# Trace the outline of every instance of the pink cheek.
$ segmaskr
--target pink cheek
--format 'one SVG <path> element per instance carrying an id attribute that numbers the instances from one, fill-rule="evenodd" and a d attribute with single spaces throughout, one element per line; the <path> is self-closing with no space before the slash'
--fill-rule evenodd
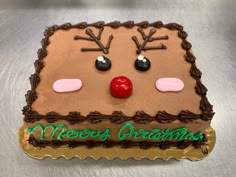
<path id="1" fill-rule="evenodd" d="M 70 92 L 75 91 L 81 89 L 82 85 L 82 81 L 79 79 L 58 79 L 60 80 L 56 80 L 53 84 L 53 90 L 56 92 L 61 93 L 66 92 Z"/>
<path id="2" fill-rule="evenodd" d="M 177 78 L 161 78 L 157 80 L 156 81 L 155 85 L 157 89 L 158 90 L 162 92 L 177 92 L 183 90 L 184 86 L 184 85 L 183 81 Z"/>

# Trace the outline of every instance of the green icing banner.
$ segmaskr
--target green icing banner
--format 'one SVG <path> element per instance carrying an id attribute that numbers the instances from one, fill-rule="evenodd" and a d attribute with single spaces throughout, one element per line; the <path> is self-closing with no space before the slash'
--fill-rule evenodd
<path id="1" fill-rule="evenodd" d="M 137 140 L 152 140 L 156 141 L 177 140 L 202 140 L 203 137 L 202 132 L 198 132 L 195 134 L 192 132 L 190 132 L 184 127 L 173 129 L 172 130 L 168 128 L 167 129 L 163 129 L 161 130 L 157 128 L 154 128 L 150 131 L 143 129 L 135 129 L 135 126 L 131 123 L 126 123 L 120 128 L 117 134 L 117 138 L 120 140 L 125 140 L 129 138 Z M 98 138 L 102 141 L 106 141 L 111 135 L 110 129 L 106 128 L 105 130 L 101 131 L 102 130 L 84 129 L 79 130 L 77 129 L 67 129 L 66 125 L 64 124 L 59 124 L 56 126 L 50 124 L 50 125 L 43 126 L 42 124 L 37 124 L 32 128 L 28 128 L 27 131 L 29 133 L 34 133 L 36 129 L 37 129 L 41 130 L 40 139 L 40 140 L 44 140 L 44 136 L 48 129 L 51 129 L 50 139 L 56 139 L 62 141 L 64 137 L 66 137 L 70 139 L 84 139 L 91 138 L 95 139 Z"/>

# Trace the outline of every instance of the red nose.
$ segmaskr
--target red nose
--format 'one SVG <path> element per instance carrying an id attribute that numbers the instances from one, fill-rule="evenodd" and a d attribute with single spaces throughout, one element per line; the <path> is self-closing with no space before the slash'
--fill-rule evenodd
<path id="1" fill-rule="evenodd" d="M 110 84 L 110 91 L 113 96 L 117 98 L 126 98 L 130 96 L 132 92 L 133 87 L 132 83 L 130 79 L 124 76 L 119 76 L 114 78 L 113 78 Z"/>

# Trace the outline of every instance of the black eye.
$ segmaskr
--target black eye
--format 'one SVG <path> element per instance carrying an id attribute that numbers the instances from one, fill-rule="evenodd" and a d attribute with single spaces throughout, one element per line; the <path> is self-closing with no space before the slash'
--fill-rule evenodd
<path id="1" fill-rule="evenodd" d="M 137 59 L 136 59 L 134 64 L 136 69 L 140 71 L 146 71 L 150 68 L 151 64 L 148 58 L 145 57 L 141 55 L 139 55 Z"/>
<path id="2" fill-rule="evenodd" d="M 110 69 L 111 67 L 111 62 L 109 58 L 108 60 L 108 58 L 103 56 L 99 56 L 99 58 L 98 56 L 95 62 L 95 65 L 98 70 L 102 71 L 106 71 Z"/>

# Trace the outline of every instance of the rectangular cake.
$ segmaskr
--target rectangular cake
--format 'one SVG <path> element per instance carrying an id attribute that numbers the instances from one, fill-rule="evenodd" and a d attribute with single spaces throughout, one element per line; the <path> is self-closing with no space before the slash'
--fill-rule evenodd
<path id="1" fill-rule="evenodd" d="M 204 132 L 209 126 L 214 113 L 212 107 L 206 96 L 207 90 L 201 81 L 201 73 L 195 63 L 196 59 L 191 50 L 191 45 L 187 39 L 187 35 L 182 26 L 175 23 L 165 24 L 159 21 L 151 23 L 145 21 L 138 23 L 131 21 L 121 23 L 116 21 L 110 23 L 98 22 L 90 24 L 84 22 L 73 25 L 68 23 L 59 26 L 55 25 L 47 28 L 44 33 L 44 37 L 41 42 L 42 48 L 38 50 L 38 58 L 35 62 L 35 73 L 30 76 L 31 89 L 26 94 L 27 105 L 23 108 L 24 121 L 27 128 L 28 142 L 33 146 L 43 148 L 49 146 L 56 148 L 64 147 L 73 148 L 80 146 L 84 146 L 88 148 L 98 147 L 111 148 L 118 146 L 124 148 L 138 147 L 142 149 L 156 148 L 165 149 L 173 147 L 183 149 L 191 146 L 197 149 L 208 142 Z"/>

